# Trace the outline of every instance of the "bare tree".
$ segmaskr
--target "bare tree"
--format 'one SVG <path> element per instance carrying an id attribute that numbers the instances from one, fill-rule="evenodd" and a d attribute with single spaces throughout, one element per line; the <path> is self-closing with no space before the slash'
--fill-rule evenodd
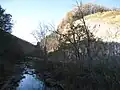
<path id="1" fill-rule="evenodd" d="M 84 26 L 83 30 L 84 30 L 87 37 L 86 36 L 87 42 L 87 53 L 89 66 L 90 68 L 92 63 L 92 58 L 90 54 L 91 51 L 90 50 L 91 45 L 90 47 L 91 39 L 92 37 L 93 39 L 93 37 L 88 28 L 85 22 L 84 16 L 81 9 L 82 5 L 82 1 L 79 6 L 79 3 L 77 2 L 78 9 L 80 13 L 79 14 L 80 17 L 80 14 L 82 18 L 81 19 L 83 23 L 83 28 Z"/>
<path id="2" fill-rule="evenodd" d="M 49 27 L 49 26 L 43 23 L 40 23 L 38 29 L 33 31 L 31 34 L 33 35 L 37 42 L 40 42 L 38 43 L 40 48 L 40 50 L 41 48 L 43 52 L 42 52 L 44 56 L 44 60 L 47 61 L 48 59 L 47 52 L 48 54 L 47 50 L 46 46 L 47 47 L 46 45 L 47 43 L 46 39 L 45 39 L 48 33 L 50 28 Z"/>
<path id="3" fill-rule="evenodd" d="M 82 3 L 80 6 L 79 4 L 77 1 L 77 5 L 79 12 L 77 18 L 79 18 L 80 22 L 80 23 L 75 24 L 75 20 L 71 19 L 70 21 L 69 19 L 69 29 L 65 32 L 67 33 L 61 33 L 59 30 L 59 29 L 55 32 L 59 35 L 60 39 L 61 42 L 66 44 L 70 44 L 72 45 L 71 49 L 72 47 L 72 51 L 74 51 L 74 55 L 76 58 L 76 60 L 84 60 L 82 59 L 84 58 L 80 57 L 84 55 L 82 54 L 87 55 L 86 57 L 88 61 L 89 66 L 90 68 L 92 63 L 91 50 L 90 51 L 91 46 L 90 43 L 95 40 L 94 36 L 93 35 L 89 30 L 85 22 L 84 16 L 82 10 L 81 11 Z"/>

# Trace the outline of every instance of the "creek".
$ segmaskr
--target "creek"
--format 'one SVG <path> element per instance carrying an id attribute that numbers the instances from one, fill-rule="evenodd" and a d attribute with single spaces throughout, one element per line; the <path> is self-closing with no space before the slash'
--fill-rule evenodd
<path id="1" fill-rule="evenodd" d="M 23 77 L 25 77 L 21 80 L 20 81 L 18 87 L 17 86 L 16 90 L 60 90 L 54 87 L 47 87 L 42 80 L 38 79 L 37 75 L 35 74 L 35 70 L 33 69 L 26 68 L 24 72 L 23 70 Z"/>

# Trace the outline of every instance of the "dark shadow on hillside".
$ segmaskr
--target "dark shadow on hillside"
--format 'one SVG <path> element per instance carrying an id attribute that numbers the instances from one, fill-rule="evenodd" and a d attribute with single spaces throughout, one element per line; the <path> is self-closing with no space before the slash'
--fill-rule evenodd
<path id="1" fill-rule="evenodd" d="M 35 49 L 35 46 L 30 43 L 18 38 L 17 37 L 12 35 L 9 33 L 2 30 L 0 30 L 0 89 L 1 87 L 4 83 L 5 82 L 15 73 L 15 69 L 19 67 L 16 67 L 16 65 L 18 65 L 25 59 L 23 59 L 25 55 L 31 52 Z"/>

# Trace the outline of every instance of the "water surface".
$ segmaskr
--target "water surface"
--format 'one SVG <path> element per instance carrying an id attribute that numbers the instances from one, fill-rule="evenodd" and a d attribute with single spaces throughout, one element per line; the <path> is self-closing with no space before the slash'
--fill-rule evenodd
<path id="1" fill-rule="evenodd" d="M 20 81 L 19 85 L 16 90 L 44 90 L 44 86 L 45 86 L 43 81 L 39 80 L 36 76 L 36 74 L 32 74 L 34 71 L 34 69 L 27 69 L 27 71 L 24 72 L 23 76 L 26 78 L 24 78 Z M 27 72 L 27 74 L 25 74 L 25 72 Z"/>

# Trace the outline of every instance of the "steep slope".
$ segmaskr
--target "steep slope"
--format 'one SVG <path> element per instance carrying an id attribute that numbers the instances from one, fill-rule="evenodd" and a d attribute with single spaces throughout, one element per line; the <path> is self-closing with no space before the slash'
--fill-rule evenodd
<path id="1" fill-rule="evenodd" d="M 14 38 L 17 38 L 17 42 L 20 46 L 22 50 L 24 53 L 25 54 L 27 54 L 33 52 L 35 48 L 35 45 L 32 44 L 26 41 L 16 37 Z"/>
<path id="2" fill-rule="evenodd" d="M 27 54 L 31 52 L 35 49 L 35 46 L 28 42 L 18 38 L 15 36 L 11 35 L 11 34 L 6 32 L 2 30 L 0 30 L 0 42 L 1 40 L 0 47 L 0 54 L 3 58 L 3 56 L 7 58 L 12 57 L 13 57 L 17 56 L 15 57 Z"/>
<path id="3" fill-rule="evenodd" d="M 105 41 L 111 42 L 112 41 L 116 42 L 120 42 L 120 12 L 118 11 L 107 11 L 109 12 L 98 13 L 91 15 L 89 15 L 85 17 L 86 23 L 91 31 L 95 36 L 100 38 L 104 40 Z"/>
<path id="4" fill-rule="evenodd" d="M 81 12 L 82 10 L 83 16 L 91 15 L 89 14 L 94 14 L 98 12 L 104 12 L 113 10 L 106 7 L 100 5 L 89 3 L 86 4 L 82 4 L 84 5 L 79 6 L 81 10 L 80 11 L 78 7 L 78 6 L 73 7 L 73 9 L 71 11 L 67 12 L 66 11 L 66 16 L 64 17 L 63 18 L 58 26 L 59 29 L 61 29 L 65 27 L 68 22 L 69 24 L 69 21 L 75 21 L 81 18 L 82 16 Z"/>
<path id="5" fill-rule="evenodd" d="M 103 41 L 111 42 L 112 41 L 116 42 L 120 42 L 120 12 L 118 11 L 107 11 L 105 12 L 100 12 L 93 14 L 88 15 L 84 17 L 85 19 L 86 24 L 88 27 L 88 28 L 95 36 L 100 38 L 104 40 Z M 59 29 L 61 33 L 65 33 L 68 29 L 69 31 L 69 23 L 64 24 L 64 27 L 60 28 Z M 74 23 L 75 25 L 80 24 L 83 22 L 79 19 L 77 20 L 75 20 Z M 63 23 L 60 23 L 60 27 L 61 25 Z"/>
<path id="6" fill-rule="evenodd" d="M 85 19 L 86 25 L 87 25 L 89 30 L 93 33 L 95 37 L 99 37 L 100 38 L 104 40 L 102 41 L 112 42 L 112 41 L 116 42 L 120 42 L 120 13 L 120 9 L 110 9 L 106 7 L 90 3 L 82 5 L 81 9 L 83 13 Z M 58 28 L 59 32 L 63 33 L 67 33 L 65 32 L 70 29 L 69 26 L 69 22 L 72 21 L 75 23 L 73 24 L 79 24 L 83 23 L 81 21 L 79 16 L 78 18 L 78 16 L 80 12 L 77 7 L 74 7 L 71 11 L 67 12 L 65 17 L 63 17 L 63 18 L 58 26 Z M 51 37 L 51 39 L 48 35 L 49 38 L 45 38 L 49 41 L 47 43 L 49 50 L 49 51 L 53 51 L 52 48 L 57 47 L 58 47 L 58 43 L 59 44 L 56 38 L 57 37 Z"/>

